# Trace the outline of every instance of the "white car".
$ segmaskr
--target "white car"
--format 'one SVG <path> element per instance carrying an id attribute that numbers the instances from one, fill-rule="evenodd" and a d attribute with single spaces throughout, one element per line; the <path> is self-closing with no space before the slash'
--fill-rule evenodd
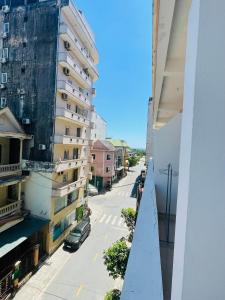
<path id="1" fill-rule="evenodd" d="M 98 195 L 98 191 L 96 187 L 90 184 L 88 184 L 88 192 L 90 196 L 93 196 Z"/>

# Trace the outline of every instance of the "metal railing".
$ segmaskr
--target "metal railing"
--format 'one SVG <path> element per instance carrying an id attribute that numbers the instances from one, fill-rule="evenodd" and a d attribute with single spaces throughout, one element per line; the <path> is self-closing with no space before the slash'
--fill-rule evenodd
<path id="1" fill-rule="evenodd" d="M 12 164 L 0 165 L 0 176 L 1 174 L 1 173 L 5 173 L 16 172 L 21 170 L 21 166 L 20 163 L 16 163 L 18 164 Z"/>

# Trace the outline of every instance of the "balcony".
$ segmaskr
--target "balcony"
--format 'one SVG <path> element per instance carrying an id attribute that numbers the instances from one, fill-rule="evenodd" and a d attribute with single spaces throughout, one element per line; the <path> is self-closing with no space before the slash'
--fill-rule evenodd
<path id="1" fill-rule="evenodd" d="M 88 119 L 83 116 L 76 113 L 70 110 L 63 108 L 56 108 L 56 117 L 68 121 L 68 120 L 74 122 L 79 125 L 87 127 L 89 126 L 90 122 Z"/>
<path id="2" fill-rule="evenodd" d="M 54 139 L 54 143 L 57 144 L 75 145 L 83 146 L 87 146 L 88 144 L 88 140 L 78 137 L 65 135 L 64 135 L 55 135 Z"/>
<path id="3" fill-rule="evenodd" d="M 93 80 L 97 80 L 99 76 L 99 75 L 95 66 L 93 60 L 90 56 L 85 49 L 85 47 L 81 45 L 76 36 L 69 28 L 65 23 L 62 23 L 60 26 L 60 33 L 63 40 L 69 42 L 70 46 L 70 48 L 77 56 L 82 63 L 82 64 L 87 65 L 90 74 L 93 79 Z"/>
<path id="4" fill-rule="evenodd" d="M 57 87 L 60 93 L 64 93 L 68 95 L 68 97 L 77 102 L 81 105 L 89 108 L 91 104 L 90 100 L 81 92 L 75 88 L 69 83 L 67 81 L 59 80 L 58 79 L 57 86 Z"/>
<path id="5" fill-rule="evenodd" d="M 87 165 L 88 161 L 87 159 L 75 159 L 71 160 L 67 160 L 61 161 L 55 163 L 55 172 L 59 172 L 69 169 L 77 168 L 83 166 Z"/>
<path id="6" fill-rule="evenodd" d="M 85 88 L 89 89 L 92 88 L 92 82 L 90 78 L 88 76 L 74 61 L 73 57 L 71 56 L 66 52 L 60 52 L 58 55 L 58 60 L 61 66 L 69 69 L 70 71 L 70 75 L 76 79 L 79 83 L 81 85 Z"/>
<path id="7" fill-rule="evenodd" d="M 140 206 L 133 240 L 125 277 L 124 285 L 122 291 L 121 300 L 147 300 L 145 299 L 163 300 L 163 292 L 161 268 L 160 255 L 158 224 L 158 215 L 157 211 L 155 190 L 153 168 L 153 162 L 150 160 L 148 167 L 147 177 L 146 177 L 144 190 Z"/>
<path id="8" fill-rule="evenodd" d="M 21 171 L 21 167 L 20 163 L 16 163 L 18 164 L 12 164 L 0 165 L 0 177 L 7 176 L 15 175 L 19 173 Z"/>
<path id="9" fill-rule="evenodd" d="M 14 214 L 18 212 L 19 214 L 21 207 L 21 201 L 17 201 L 13 202 L 9 204 L 2 207 L 0 207 L 0 219 L 1 219 L 9 215 L 10 215 Z"/>
<path id="10" fill-rule="evenodd" d="M 78 32 L 79 36 L 81 36 L 83 40 L 84 39 L 88 46 L 88 48 L 90 52 L 96 63 L 98 63 L 99 58 L 98 56 L 98 52 L 95 43 L 95 38 L 93 33 L 86 19 L 83 14 L 80 13 L 71 0 L 69 2 L 69 6 L 65 6 L 63 7 L 63 11 L 73 27 L 75 27 Z"/>
<path id="11" fill-rule="evenodd" d="M 55 197 L 62 197 L 68 194 L 85 185 L 86 183 L 86 179 L 84 178 L 82 178 L 74 182 L 70 183 L 60 183 L 54 186 L 52 190 L 52 196 Z"/>

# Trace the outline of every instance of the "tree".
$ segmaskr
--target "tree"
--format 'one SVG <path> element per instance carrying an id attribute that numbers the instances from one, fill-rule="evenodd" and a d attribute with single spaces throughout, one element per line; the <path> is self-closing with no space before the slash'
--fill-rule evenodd
<path id="1" fill-rule="evenodd" d="M 138 163 L 139 159 L 137 156 L 133 156 L 128 158 L 129 166 L 129 167 L 133 167 L 134 166 Z"/>
<path id="2" fill-rule="evenodd" d="M 108 292 L 107 293 L 104 298 L 104 300 L 119 300 L 121 295 L 121 291 L 117 289 L 114 289 Z"/>
<path id="3" fill-rule="evenodd" d="M 137 213 L 136 213 L 135 209 L 131 208 L 125 208 L 127 209 L 122 209 L 121 213 L 121 217 L 124 219 L 125 223 L 127 226 L 130 232 L 128 239 L 131 242 L 133 238 L 134 228 L 135 230 L 136 216 Z"/>
<path id="4" fill-rule="evenodd" d="M 113 279 L 120 277 L 124 279 L 126 269 L 130 250 L 127 245 L 125 241 L 126 240 L 120 240 L 116 241 L 111 247 L 104 251 L 104 257 L 103 255 L 104 262 L 109 272 L 109 276 L 113 277 Z"/>

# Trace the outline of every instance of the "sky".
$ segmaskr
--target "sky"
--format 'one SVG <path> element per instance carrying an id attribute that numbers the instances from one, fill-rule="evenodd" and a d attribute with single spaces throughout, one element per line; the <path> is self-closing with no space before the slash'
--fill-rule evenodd
<path id="1" fill-rule="evenodd" d="M 151 95 L 151 86 L 152 32 L 152 0 L 75 0 L 75 5 L 82 10 L 91 27 L 94 32 L 96 40 L 96 45 L 99 52 L 100 62 L 98 66 L 99 74 L 99 79 L 95 84 L 97 94 L 93 102 L 97 111 L 108 123 L 108 129 L 107 136 L 117 139 L 123 139 L 127 141 L 130 147 L 145 148 L 146 142 L 147 114 L 147 107 L 148 99 Z"/>

